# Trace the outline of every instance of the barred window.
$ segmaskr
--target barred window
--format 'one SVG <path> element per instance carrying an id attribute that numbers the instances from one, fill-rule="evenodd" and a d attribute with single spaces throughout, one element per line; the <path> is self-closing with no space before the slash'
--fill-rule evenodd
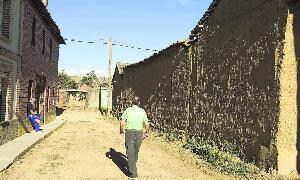
<path id="1" fill-rule="evenodd" d="M 1 75 L 0 77 L 0 123 L 2 121 L 4 116 L 3 115 L 4 111 L 3 110 L 3 96 L 2 98 L 3 94 L 3 87 L 2 83 L 3 81 Z"/>
<path id="2" fill-rule="evenodd" d="M 45 33 L 45 29 L 43 29 L 42 35 L 43 43 L 42 50 L 42 54 L 46 53 L 45 52 L 45 40 L 46 36 Z"/>
<path id="3" fill-rule="evenodd" d="M 53 46 L 53 42 L 51 38 L 50 43 L 50 55 L 49 60 L 52 60 L 52 54 Z"/>
<path id="4" fill-rule="evenodd" d="M 0 35 L 8 39 L 10 38 L 10 33 L 11 15 L 11 0 L 0 0 Z"/>
<path id="5" fill-rule="evenodd" d="M 34 46 L 35 46 L 35 38 L 36 34 L 35 36 L 36 32 L 36 19 L 37 18 L 33 17 L 32 26 L 32 38 L 31 45 Z"/>

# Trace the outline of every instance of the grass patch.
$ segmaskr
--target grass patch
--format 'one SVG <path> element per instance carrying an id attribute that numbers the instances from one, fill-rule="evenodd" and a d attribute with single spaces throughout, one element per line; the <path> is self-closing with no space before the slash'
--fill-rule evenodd
<path id="1" fill-rule="evenodd" d="M 198 155 L 203 159 L 214 166 L 214 167 L 223 172 L 225 172 L 239 177 L 254 178 L 258 176 L 260 171 L 261 171 L 258 167 L 251 163 L 247 163 L 243 161 L 238 157 L 237 152 L 234 146 L 227 142 L 223 143 L 223 145 L 221 148 L 215 145 L 211 145 L 211 144 L 198 138 L 192 138 L 188 140 L 188 141 L 183 147 L 190 150 L 194 153 Z"/>
<path id="2" fill-rule="evenodd" d="M 242 160 L 239 156 L 239 152 L 235 146 L 226 141 L 222 143 L 222 146 L 213 145 L 215 143 L 202 140 L 204 139 L 194 137 L 187 140 L 183 140 L 184 138 L 184 134 L 177 130 L 170 131 L 172 132 L 161 134 L 163 133 L 159 133 L 159 136 L 163 136 L 164 140 L 167 142 L 177 142 L 181 141 L 183 148 L 187 149 L 199 156 L 200 159 L 202 159 L 210 164 L 215 168 L 220 171 L 234 176 L 238 178 L 247 179 L 259 179 L 270 178 L 271 176 L 262 170 L 252 163 L 248 163 Z"/>

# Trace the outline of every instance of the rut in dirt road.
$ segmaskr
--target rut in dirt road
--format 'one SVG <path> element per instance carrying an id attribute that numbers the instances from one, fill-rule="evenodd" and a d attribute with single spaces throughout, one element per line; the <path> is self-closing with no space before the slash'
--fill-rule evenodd
<path id="1" fill-rule="evenodd" d="M 66 124 L 47 138 L 37 145 L 21 159 L 15 163 L 5 172 L 0 175 L 0 179 L 20 180 L 35 179 L 48 179 L 50 180 L 65 179 L 127 179 L 128 172 L 126 156 L 123 137 L 119 135 L 119 130 L 118 123 L 114 121 L 105 119 L 99 112 L 85 112 L 65 111 L 62 115 L 63 119 L 67 120 Z M 179 152 L 168 144 L 161 141 L 157 138 L 151 137 L 143 142 L 139 156 L 138 167 L 139 179 L 231 179 L 231 178 L 209 168 L 204 165 L 200 167 L 196 165 L 196 159 L 188 152 L 183 151 Z"/>

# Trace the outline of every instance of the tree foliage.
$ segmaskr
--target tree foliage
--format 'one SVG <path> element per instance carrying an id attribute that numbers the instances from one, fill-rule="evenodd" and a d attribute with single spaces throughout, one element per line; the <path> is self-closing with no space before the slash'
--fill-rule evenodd
<path id="1" fill-rule="evenodd" d="M 96 75 L 94 70 L 92 70 L 92 71 L 88 73 L 84 76 L 83 77 L 81 80 L 81 83 L 85 84 L 92 87 L 97 87 L 98 83 L 99 85 L 98 79 Z"/>
<path id="2" fill-rule="evenodd" d="M 77 84 L 75 80 L 71 79 L 71 77 L 66 74 L 64 70 L 63 71 L 58 73 L 59 85 L 61 89 L 76 89 L 78 88 Z"/>

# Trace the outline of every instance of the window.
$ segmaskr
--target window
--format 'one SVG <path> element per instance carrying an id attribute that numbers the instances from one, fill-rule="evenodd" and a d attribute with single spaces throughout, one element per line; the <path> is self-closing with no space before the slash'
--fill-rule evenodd
<path id="1" fill-rule="evenodd" d="M 2 27 L 0 27 L 2 30 L 3 15 L 4 9 L 4 2 L 3 1 L 5 0 L 0 0 L 0 25 Z"/>
<path id="2" fill-rule="evenodd" d="M 36 19 L 37 18 L 33 17 L 32 26 L 32 38 L 31 45 L 34 46 L 35 46 L 35 40 L 36 26 Z"/>
<path id="3" fill-rule="evenodd" d="M 45 37 L 46 39 L 45 35 L 45 31 L 43 28 L 42 37 L 43 41 L 42 54 L 46 53 L 45 52 Z"/>
<path id="4" fill-rule="evenodd" d="M 3 92 L 3 86 L 2 82 L 3 82 L 2 78 L 0 76 L 0 123 L 3 119 L 2 116 L 3 118 L 2 114 L 3 116 L 3 109 L 2 111 L 3 107 L 2 109 L 3 105 L 3 101 L 2 103 L 3 96 L 2 98 Z"/>
<path id="5" fill-rule="evenodd" d="M 50 41 L 50 56 L 49 60 L 53 59 L 52 58 L 52 50 L 53 46 L 52 48 L 53 43 L 51 39 Z"/>
<path id="6" fill-rule="evenodd" d="M 55 105 L 55 101 L 57 97 L 56 96 L 55 92 L 55 88 L 52 88 L 52 105 Z"/>
<path id="7" fill-rule="evenodd" d="M 51 89 L 49 85 L 47 89 L 48 91 L 47 92 L 47 96 L 46 101 L 47 99 L 46 103 L 47 101 L 46 112 L 48 112 L 50 111 L 50 103 L 51 93 Z"/>
<path id="8" fill-rule="evenodd" d="M 28 102 L 32 96 L 33 84 L 33 80 L 29 80 L 28 87 Z"/>
<path id="9" fill-rule="evenodd" d="M 0 35 L 8 39 L 10 38 L 10 32 L 11 14 L 11 0 L 0 0 Z"/>

